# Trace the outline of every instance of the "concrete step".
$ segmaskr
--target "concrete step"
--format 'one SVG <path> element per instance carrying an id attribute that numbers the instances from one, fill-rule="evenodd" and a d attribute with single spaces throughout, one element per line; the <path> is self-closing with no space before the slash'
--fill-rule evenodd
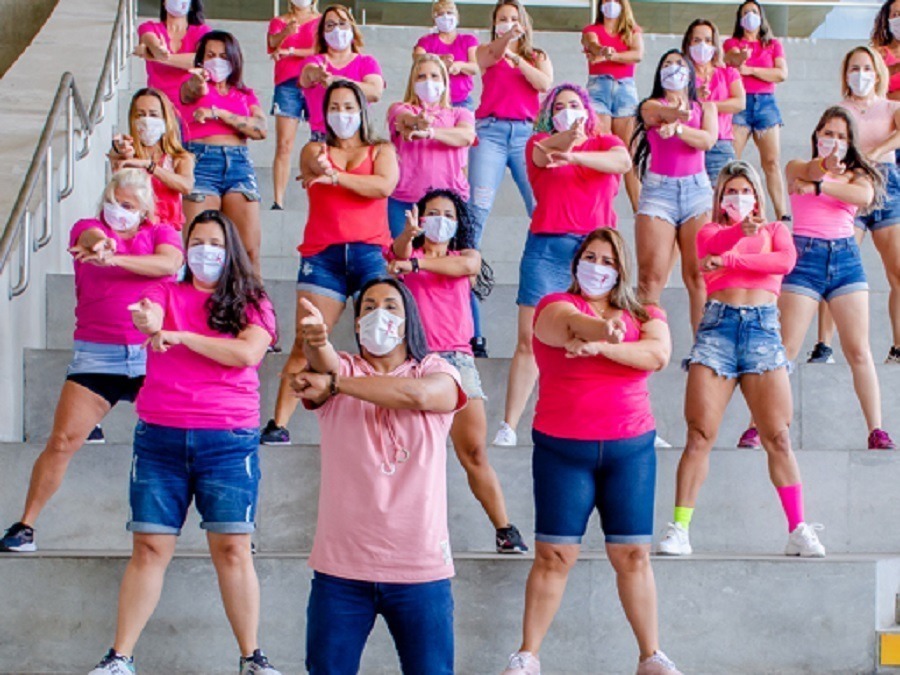
<path id="1" fill-rule="evenodd" d="M 876 632 L 893 613 L 894 594 L 900 579 L 900 559 L 877 556 L 837 556 L 817 562 L 766 557 L 713 557 L 653 561 L 659 595 L 661 644 L 683 671 L 700 675 L 777 673 L 781 675 L 871 673 L 876 665 Z M 91 667 L 108 648 L 114 632 L 117 591 L 126 556 L 102 552 L 28 556 L 0 556 L 0 569 L 10 607 L 30 607 L 28 612 L 5 611 L 0 619 L 0 663 L 6 672 L 80 673 Z M 233 672 L 236 650 L 219 598 L 213 569 L 206 556 L 178 555 L 170 566 L 161 602 L 136 649 L 136 660 L 141 672 L 214 675 Z M 571 573 L 565 598 L 540 655 L 547 670 L 562 675 L 632 672 L 637 658 L 636 645 L 619 606 L 612 569 L 601 555 L 585 555 Z M 456 557 L 457 577 L 453 580 L 457 672 L 475 675 L 499 673 L 520 639 L 524 583 L 532 561 L 475 554 Z M 310 575 L 304 554 L 258 555 L 255 561 L 262 587 L 261 644 L 285 675 L 303 673 L 305 614 Z M 398 673 L 398 663 L 383 621 L 379 621 L 365 652 L 360 672 L 375 675 Z"/>

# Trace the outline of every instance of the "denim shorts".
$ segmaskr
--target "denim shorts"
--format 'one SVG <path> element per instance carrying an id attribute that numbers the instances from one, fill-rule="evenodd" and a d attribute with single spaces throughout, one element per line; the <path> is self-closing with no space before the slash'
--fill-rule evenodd
<path id="1" fill-rule="evenodd" d="M 595 110 L 598 115 L 620 118 L 632 117 L 636 115 L 639 99 L 634 78 L 623 78 L 618 80 L 608 75 L 589 75 L 587 85 L 587 90 L 591 101 Z"/>
<path id="2" fill-rule="evenodd" d="M 259 430 L 255 428 L 224 430 L 200 429 L 180 429 L 150 424 L 139 420 L 135 428 L 130 487 L 131 516 L 126 529 L 137 533 L 179 535 L 192 499 L 202 518 L 201 527 L 211 532 L 227 534 L 245 534 L 254 532 L 260 477 L 258 450 Z"/>
<path id="3" fill-rule="evenodd" d="M 275 86 L 272 106 L 270 112 L 271 115 L 302 120 L 308 119 L 308 110 L 307 103 L 297 79 L 290 79 Z"/>
<path id="4" fill-rule="evenodd" d="M 260 201 L 260 194 L 254 167 L 247 146 L 224 146 L 199 143 L 189 143 L 187 149 L 196 156 L 194 171 L 195 184 L 193 190 L 185 199 L 199 203 L 209 196 L 221 197 L 229 193 L 241 193 L 250 201 Z"/>
<path id="5" fill-rule="evenodd" d="M 310 135 L 309 142 L 322 143 L 326 142 L 327 135 L 324 131 L 322 132 L 310 130 Z"/>
<path id="6" fill-rule="evenodd" d="M 462 388 L 468 399 L 479 399 L 486 400 L 486 396 L 483 390 L 480 375 L 473 355 L 462 352 L 439 352 L 439 355 L 458 370 L 461 380 Z"/>
<path id="7" fill-rule="evenodd" d="M 867 280 L 858 245 L 853 237 L 834 240 L 829 240 L 795 235 L 794 240 L 798 257 L 794 269 L 783 279 L 782 292 L 791 292 L 810 297 L 818 301 L 831 299 L 855 292 L 868 290 Z"/>
<path id="8" fill-rule="evenodd" d="M 708 150 L 705 154 L 705 167 L 711 185 L 714 191 L 718 178 L 719 174 L 725 166 L 736 158 L 732 140 L 719 139 L 712 149 Z"/>
<path id="9" fill-rule="evenodd" d="M 685 364 L 698 364 L 708 367 L 721 377 L 732 379 L 748 374 L 760 374 L 783 367 L 790 367 L 782 342 L 778 307 L 774 304 L 755 306 L 733 306 L 714 300 L 707 302 L 695 339 L 695 343 Z"/>
<path id="10" fill-rule="evenodd" d="M 118 345 L 75 340 L 73 358 L 67 368 L 67 376 L 83 374 L 96 374 L 125 376 L 131 378 L 145 376 L 147 352 L 141 345 Z"/>
<path id="11" fill-rule="evenodd" d="M 360 243 L 333 245 L 314 255 L 301 258 L 298 276 L 297 290 L 312 293 L 345 302 L 347 298 L 354 295 L 370 280 L 385 275 L 387 268 L 381 247 L 377 245 Z"/>
<path id="12" fill-rule="evenodd" d="M 534 234 L 529 231 L 520 265 L 519 288 L 516 303 L 521 306 L 535 307 L 544 296 L 553 293 L 565 291 L 572 283 L 571 265 L 575 254 L 584 239 L 584 235 L 564 234 Z"/>
<path id="13" fill-rule="evenodd" d="M 892 226 L 900 223 L 900 169 L 896 164 L 888 163 L 883 163 L 879 165 L 885 181 L 885 194 L 883 207 L 865 215 L 856 218 L 856 226 L 861 229 L 866 229 L 873 231 Z"/>
<path id="14" fill-rule="evenodd" d="M 652 541 L 656 476 L 655 429 L 633 438 L 609 441 L 588 441 L 556 438 L 533 429 L 534 450 L 532 467 L 535 507 L 535 540 L 552 544 L 580 544 L 594 509 L 598 511 L 606 542 L 612 544 L 648 544 Z"/>
<path id="15" fill-rule="evenodd" d="M 744 110 L 733 115 L 733 125 L 747 127 L 754 133 L 762 132 L 776 126 L 783 126 L 783 121 L 774 94 L 766 93 L 746 94 L 746 106 Z"/>
<path id="16" fill-rule="evenodd" d="M 452 103 L 452 107 L 459 107 L 464 108 L 472 112 L 474 112 L 476 108 L 474 97 L 470 92 L 464 100 L 457 102 Z"/>
<path id="17" fill-rule="evenodd" d="M 647 172 L 643 180 L 637 213 L 665 220 L 677 228 L 690 219 L 711 211 L 713 194 L 709 178 L 706 172 L 684 177 L 673 177 Z"/>

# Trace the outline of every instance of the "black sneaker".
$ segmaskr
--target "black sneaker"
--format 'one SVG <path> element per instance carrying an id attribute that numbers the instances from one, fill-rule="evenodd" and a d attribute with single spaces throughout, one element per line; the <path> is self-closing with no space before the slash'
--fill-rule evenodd
<path id="1" fill-rule="evenodd" d="M 263 445 L 268 445 L 272 446 L 279 445 L 290 445 L 291 441 L 290 434 L 287 428 L 277 426 L 274 419 L 270 419 L 261 431 L 260 442 Z"/>
<path id="2" fill-rule="evenodd" d="M 487 343 L 486 338 L 482 337 L 474 337 L 470 340 L 470 344 L 473 350 L 473 354 L 475 358 L 488 358 Z"/>
<path id="3" fill-rule="evenodd" d="M 35 542 L 34 529 L 18 521 L 8 529 L 0 541 L 0 551 L 5 552 L 33 552 L 37 550 Z"/>
<path id="4" fill-rule="evenodd" d="M 239 663 L 240 675 L 282 675 L 268 661 L 267 657 L 258 649 L 249 657 L 241 657 Z"/>
<path id="5" fill-rule="evenodd" d="M 496 552 L 502 554 L 518 554 L 525 553 L 529 550 L 523 539 L 521 534 L 515 525 L 509 523 L 508 527 L 496 529 Z"/>
<path id="6" fill-rule="evenodd" d="M 272 207 L 271 205 L 270 210 L 275 211 L 280 211 L 284 210 L 282 206 L 276 202 L 273 202 Z"/>
<path id="7" fill-rule="evenodd" d="M 833 355 L 833 349 L 829 346 L 821 342 L 817 342 L 813 350 L 809 353 L 809 357 L 806 363 L 817 364 L 831 364 L 835 363 Z"/>
<path id="8" fill-rule="evenodd" d="M 106 441 L 102 427 L 100 425 L 96 425 L 89 435 L 85 441 L 86 444 L 102 444 L 106 442 Z"/>
<path id="9" fill-rule="evenodd" d="M 886 364 L 900 364 L 900 349 L 896 346 L 892 346 L 889 351 L 889 353 L 884 362 Z"/>

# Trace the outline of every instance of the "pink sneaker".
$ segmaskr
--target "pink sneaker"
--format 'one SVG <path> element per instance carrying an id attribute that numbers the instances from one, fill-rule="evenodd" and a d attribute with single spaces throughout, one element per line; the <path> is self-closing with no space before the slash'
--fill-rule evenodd
<path id="1" fill-rule="evenodd" d="M 894 449 L 897 447 L 887 432 L 881 429 L 875 429 L 870 434 L 868 438 L 868 449 L 873 450 L 889 450 Z"/>
<path id="2" fill-rule="evenodd" d="M 538 657 L 530 652 L 521 651 L 510 655 L 507 667 L 501 675 L 540 675 L 540 663 Z"/>
<path id="3" fill-rule="evenodd" d="M 761 447 L 761 443 L 758 431 L 755 427 L 750 427 L 742 434 L 736 447 L 748 449 L 758 449 Z"/>
<path id="4" fill-rule="evenodd" d="M 651 657 L 640 662 L 637 670 L 636 675 L 684 675 L 677 668 L 673 662 L 661 651 L 657 651 Z"/>

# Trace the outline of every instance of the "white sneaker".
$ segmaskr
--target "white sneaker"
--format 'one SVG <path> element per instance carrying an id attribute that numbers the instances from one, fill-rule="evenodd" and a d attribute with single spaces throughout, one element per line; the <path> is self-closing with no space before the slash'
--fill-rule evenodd
<path id="1" fill-rule="evenodd" d="M 513 447 L 517 445 L 517 435 L 514 429 L 504 421 L 501 424 L 491 445 L 503 447 Z"/>
<path id="2" fill-rule="evenodd" d="M 785 555 L 789 556 L 812 557 L 821 558 L 825 557 L 826 553 L 824 546 L 819 541 L 816 531 L 824 530 L 824 526 L 820 524 L 814 524 L 800 523 L 789 536 L 788 542 L 785 549 Z"/>
<path id="3" fill-rule="evenodd" d="M 692 555 L 692 549 L 689 538 L 689 532 L 681 524 L 669 522 L 658 545 L 658 553 L 664 555 L 679 556 Z"/>
<path id="4" fill-rule="evenodd" d="M 93 670 L 87 675 L 134 675 L 135 673 L 133 658 L 119 655 L 112 648 L 109 651 Z"/>
<path id="5" fill-rule="evenodd" d="M 660 436 L 656 434 L 654 445 L 657 448 L 669 448 L 673 447 L 672 445 Z"/>
<path id="6" fill-rule="evenodd" d="M 538 657 L 530 652 L 520 651 L 510 656 L 507 667 L 501 675 L 540 675 L 540 663 Z"/>
<path id="7" fill-rule="evenodd" d="M 636 675 L 684 675 L 677 668 L 673 662 L 661 651 L 656 651 L 652 656 L 639 663 Z"/>

